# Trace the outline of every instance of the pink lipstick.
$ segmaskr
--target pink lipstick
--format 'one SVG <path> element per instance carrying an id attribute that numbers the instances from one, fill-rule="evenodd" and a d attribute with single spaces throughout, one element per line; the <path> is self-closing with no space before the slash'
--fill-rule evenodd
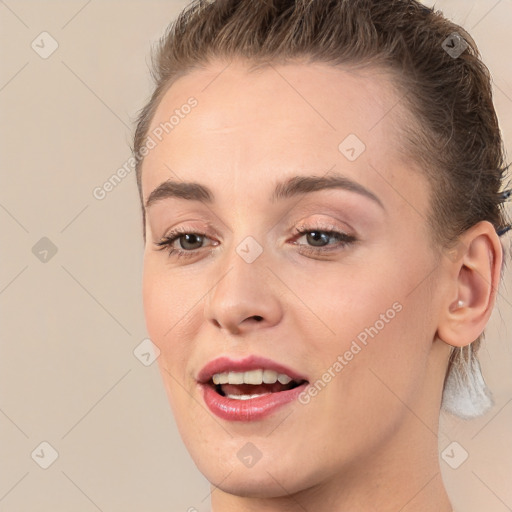
<path id="1" fill-rule="evenodd" d="M 220 418 L 231 421 L 254 421 L 264 419 L 278 409 L 294 401 L 308 384 L 306 378 L 294 370 L 268 359 L 257 356 L 250 356 L 240 360 L 236 360 L 226 357 L 217 358 L 206 365 L 196 377 L 203 394 L 203 398 L 208 408 Z"/>

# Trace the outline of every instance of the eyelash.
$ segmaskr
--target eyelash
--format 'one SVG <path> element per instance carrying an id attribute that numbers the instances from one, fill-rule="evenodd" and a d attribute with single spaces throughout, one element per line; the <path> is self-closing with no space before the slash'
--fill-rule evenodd
<path id="1" fill-rule="evenodd" d="M 309 246 L 303 247 L 304 244 L 300 244 L 301 248 L 299 252 L 311 255 L 324 255 L 343 248 L 356 242 L 357 238 L 344 232 L 338 231 L 334 226 L 322 227 L 311 227 L 299 226 L 294 229 L 297 236 L 296 239 L 313 232 L 319 232 L 339 239 L 339 244 L 334 248 L 325 248 L 329 245 L 319 247 Z M 168 249 L 169 257 L 174 256 L 178 259 L 193 257 L 197 255 L 197 251 L 202 248 L 190 250 L 172 248 L 172 244 L 182 236 L 189 234 L 197 235 L 208 238 L 205 233 L 191 231 L 185 228 L 176 228 L 158 242 L 153 242 L 159 248 L 156 250 L 161 250 Z"/>

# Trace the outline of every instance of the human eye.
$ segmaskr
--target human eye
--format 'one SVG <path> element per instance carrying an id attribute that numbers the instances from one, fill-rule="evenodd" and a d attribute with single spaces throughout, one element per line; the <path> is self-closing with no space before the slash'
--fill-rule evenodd
<path id="1" fill-rule="evenodd" d="M 169 256 L 176 259 L 184 259 L 197 256 L 199 249 L 203 248 L 202 243 L 209 238 L 202 232 L 193 231 L 182 227 L 174 229 L 160 239 L 160 241 L 153 243 L 159 248 L 156 250 L 163 250 L 167 249 Z M 175 245 L 178 240 L 181 247 L 176 247 Z M 218 245 L 218 242 L 215 242 L 210 245 Z"/>
<path id="2" fill-rule="evenodd" d="M 354 244 L 358 239 L 353 235 L 340 230 L 334 226 L 330 225 L 325 225 L 309 226 L 304 225 L 294 228 L 297 235 L 292 243 L 300 247 L 300 253 L 307 255 L 328 255 Z M 305 238 L 306 244 L 297 242 L 302 238 Z"/>
<path id="3" fill-rule="evenodd" d="M 319 225 L 313 226 L 301 225 L 294 229 L 296 235 L 292 244 L 299 246 L 299 253 L 314 256 L 329 255 L 337 251 L 339 251 L 356 242 L 357 238 L 353 235 L 347 233 L 331 225 Z M 169 257 L 177 260 L 181 260 L 198 256 L 200 250 L 205 247 L 205 242 L 210 240 L 210 246 L 215 246 L 220 243 L 210 239 L 204 232 L 196 231 L 181 227 L 172 230 L 158 241 L 154 243 L 160 251 L 167 249 Z M 301 238 L 305 238 L 306 243 L 299 243 Z"/>

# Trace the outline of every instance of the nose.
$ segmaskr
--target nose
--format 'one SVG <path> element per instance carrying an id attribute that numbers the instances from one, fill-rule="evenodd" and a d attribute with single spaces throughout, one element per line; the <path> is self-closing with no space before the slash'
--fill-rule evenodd
<path id="1" fill-rule="evenodd" d="M 226 263 L 225 270 L 211 290 L 205 302 L 205 318 L 217 328 L 225 330 L 228 334 L 240 335 L 255 329 L 260 329 L 270 327 L 279 323 L 283 314 L 283 308 L 277 290 L 279 282 L 269 270 L 263 253 L 253 263 L 248 263 L 234 250 Z"/>

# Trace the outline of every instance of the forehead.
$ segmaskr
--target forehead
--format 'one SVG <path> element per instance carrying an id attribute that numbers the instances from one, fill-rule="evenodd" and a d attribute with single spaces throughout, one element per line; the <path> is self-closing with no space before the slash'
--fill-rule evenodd
<path id="1" fill-rule="evenodd" d="M 244 61 L 223 62 L 219 61 L 180 77 L 168 90 L 157 109 L 148 132 L 157 144 L 144 159 L 142 181 L 144 198 L 163 181 L 170 178 L 202 182 L 214 189 L 236 181 L 239 185 L 238 191 L 255 194 L 275 182 L 275 178 L 298 174 L 325 174 L 331 169 L 372 187 L 391 199 L 399 188 L 402 195 L 413 197 L 419 203 L 426 194 L 416 189 L 427 187 L 417 172 L 413 172 L 414 162 L 404 160 L 399 127 L 404 127 L 410 117 L 399 94 L 384 71 L 375 68 L 361 69 L 341 68 L 319 63 L 272 64 L 252 72 Z"/>

